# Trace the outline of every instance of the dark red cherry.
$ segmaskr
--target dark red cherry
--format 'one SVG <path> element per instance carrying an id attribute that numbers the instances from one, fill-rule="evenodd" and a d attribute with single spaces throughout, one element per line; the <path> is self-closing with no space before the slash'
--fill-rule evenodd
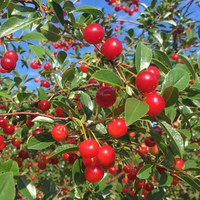
<path id="1" fill-rule="evenodd" d="M 6 70 L 10 71 L 15 69 L 16 65 L 16 61 L 15 60 L 8 57 L 3 57 L 1 60 L 1 64 L 2 68 L 4 68 Z"/>
<path id="2" fill-rule="evenodd" d="M 92 166 L 87 166 L 85 169 L 84 173 L 86 180 L 92 183 L 100 181 L 103 177 L 104 176 L 104 172 L 102 168 L 98 165 L 90 165 Z"/>
<path id="3" fill-rule="evenodd" d="M 41 100 L 38 104 L 38 108 L 44 112 L 50 109 L 51 105 L 51 103 L 47 100 Z"/>

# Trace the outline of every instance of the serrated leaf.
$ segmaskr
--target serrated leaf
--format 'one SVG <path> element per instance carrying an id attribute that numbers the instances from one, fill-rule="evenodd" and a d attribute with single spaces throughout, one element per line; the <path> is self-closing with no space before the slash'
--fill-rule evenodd
<path id="1" fill-rule="evenodd" d="M 54 80 L 56 84 L 57 85 L 61 88 L 63 88 L 62 81 L 62 77 L 61 76 L 57 74 L 53 74 Z"/>
<path id="2" fill-rule="evenodd" d="M 67 56 L 67 53 L 64 51 L 59 51 L 59 53 L 57 55 L 57 59 L 60 65 L 62 65 L 65 60 Z"/>
<path id="3" fill-rule="evenodd" d="M 44 89 L 40 87 L 38 89 L 37 87 L 39 100 L 47 100 L 48 98 L 46 93 Z"/>
<path id="4" fill-rule="evenodd" d="M 106 83 L 113 85 L 119 86 L 123 86 L 123 82 L 122 81 L 115 73 L 110 70 L 104 69 L 106 70 L 99 70 L 95 72 L 92 76 L 92 77 L 101 82 Z"/>
<path id="5" fill-rule="evenodd" d="M 66 82 L 69 81 L 73 80 L 74 76 L 75 76 L 75 72 L 74 68 L 69 68 L 67 69 L 66 69 L 64 73 L 62 75 L 62 83 L 64 86 Z"/>
<path id="6" fill-rule="evenodd" d="M 36 117 L 31 121 L 35 122 L 48 123 L 54 123 L 54 120 L 50 118 L 42 116 L 38 116 Z"/>
<path id="7" fill-rule="evenodd" d="M 160 121 L 160 122 L 162 126 L 165 130 L 167 134 L 170 138 L 171 140 L 171 144 L 170 142 L 171 147 L 176 149 L 178 151 L 179 155 L 182 158 L 183 157 L 184 147 L 183 139 L 180 133 L 174 128 L 166 122 L 164 121 Z"/>
<path id="8" fill-rule="evenodd" d="M 76 9 L 71 11 L 71 13 L 76 12 L 81 12 L 88 13 L 94 15 L 98 15 L 102 16 L 105 14 L 103 12 L 92 6 L 84 5 L 86 6 L 81 6 L 77 8 Z"/>
<path id="9" fill-rule="evenodd" d="M 11 172 L 13 173 L 13 176 L 18 176 L 19 174 L 19 168 L 16 162 L 12 160 L 7 160 L 9 161 L 6 161 L 2 163 L 0 163 L 0 173 Z"/>
<path id="10" fill-rule="evenodd" d="M 63 153 L 74 152 L 78 150 L 78 149 L 77 145 L 71 144 L 65 144 L 61 146 L 59 146 L 48 156 L 49 158 L 59 155 Z"/>
<path id="11" fill-rule="evenodd" d="M 149 66 L 151 62 L 152 56 L 152 50 L 145 45 L 141 43 L 139 43 L 136 48 L 135 59 L 135 64 L 137 72 L 138 73 Z"/>
<path id="12" fill-rule="evenodd" d="M 166 68 L 172 69 L 172 65 L 170 61 L 168 56 L 163 52 L 159 50 L 154 50 L 154 55 L 155 59 L 160 60 L 158 61 L 162 61 L 162 63 L 165 67 L 166 65 Z"/>
<path id="13" fill-rule="evenodd" d="M 130 125 L 141 118 L 147 113 L 149 108 L 148 109 L 148 105 L 144 102 L 134 98 L 129 98 L 126 100 L 125 107 L 125 120 L 128 127 Z"/>
<path id="14" fill-rule="evenodd" d="M 152 170 L 152 165 L 151 164 L 147 164 L 141 168 L 137 174 L 137 177 L 141 179 L 147 179 L 151 176 Z"/>

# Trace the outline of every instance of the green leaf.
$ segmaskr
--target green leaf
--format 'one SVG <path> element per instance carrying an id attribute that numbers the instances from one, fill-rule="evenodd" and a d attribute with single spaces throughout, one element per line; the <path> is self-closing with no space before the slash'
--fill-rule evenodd
<path id="1" fill-rule="evenodd" d="M 40 28 L 40 29 L 42 33 L 47 39 L 51 41 L 56 42 L 59 40 L 60 40 L 61 36 L 60 35 L 60 30 L 53 25 L 48 23 L 47 23 L 41 27 Z"/>
<path id="2" fill-rule="evenodd" d="M 13 174 L 12 172 L 7 172 L 0 175 L 0 196 L 2 200 L 14 200 L 15 196 L 15 185 L 14 181 Z"/>
<path id="3" fill-rule="evenodd" d="M 171 86 L 175 87 L 180 91 L 184 90 L 188 85 L 189 83 L 190 78 L 188 73 L 185 71 L 179 68 L 175 68 L 171 70 L 170 70 L 165 77 L 165 78 L 162 85 L 162 91 L 163 91 L 167 88 Z"/>
<path id="4" fill-rule="evenodd" d="M 199 70 L 200 68 L 200 52 L 199 50 L 197 54 L 198 56 L 198 61 L 197 59 L 198 65 Z"/>
<path id="5" fill-rule="evenodd" d="M 178 89 L 175 87 L 171 86 L 167 88 L 166 88 L 163 93 L 163 95 L 162 95 L 165 101 L 166 105 L 166 107 L 169 107 L 173 105 L 177 102 L 179 95 Z"/>
<path id="6" fill-rule="evenodd" d="M 55 2 L 52 2 L 52 6 L 56 16 L 62 25 L 64 25 L 65 24 L 63 10 L 59 4 Z"/>
<path id="7" fill-rule="evenodd" d="M 155 59 L 160 60 L 158 61 L 162 61 L 162 64 L 166 66 L 168 68 L 172 69 L 172 65 L 170 61 L 168 56 L 163 52 L 158 50 L 154 50 L 154 55 Z"/>
<path id="8" fill-rule="evenodd" d="M 61 76 L 57 74 L 53 74 L 54 80 L 56 84 L 57 85 L 61 88 L 63 88 L 62 81 L 62 77 Z"/>
<path id="9" fill-rule="evenodd" d="M 148 105 L 144 102 L 134 98 L 129 98 L 126 100 L 125 107 L 125 119 L 127 126 L 128 126 L 132 124 L 136 121 L 143 117 L 148 111 Z"/>
<path id="10" fill-rule="evenodd" d="M 84 5 L 86 6 L 81 6 L 77 8 L 76 9 L 71 11 L 71 13 L 76 12 L 81 12 L 88 13 L 93 15 L 97 15 L 104 16 L 104 13 L 96 8 L 92 6 L 90 6 Z"/>
<path id="11" fill-rule="evenodd" d="M 155 64 L 159 69 L 165 73 L 165 74 L 169 72 L 170 69 L 168 68 L 159 60 L 152 58 L 152 64 Z"/>
<path id="12" fill-rule="evenodd" d="M 43 48 L 39 46 L 33 45 L 29 45 L 29 46 L 31 50 L 39 60 L 43 59 L 45 54 L 45 52 L 44 48 Z"/>
<path id="13" fill-rule="evenodd" d="M 85 181 L 84 172 L 83 174 L 82 167 L 82 163 L 80 159 L 77 159 L 74 163 L 72 169 L 72 178 L 74 182 L 76 185 L 80 185 L 84 183 Z"/>
<path id="14" fill-rule="evenodd" d="M 64 51 L 59 51 L 59 53 L 57 55 L 57 59 L 60 65 L 62 65 L 65 60 L 67 57 L 67 53 Z"/>
<path id="15" fill-rule="evenodd" d="M 40 116 L 35 117 L 32 121 L 35 122 L 48 123 L 54 123 L 54 120 L 48 117 Z"/>
<path id="16" fill-rule="evenodd" d="M 17 183 L 17 186 L 19 190 L 24 196 L 30 200 L 32 200 L 36 199 L 36 189 L 34 185 L 32 185 L 30 180 L 29 180 L 24 176 L 20 176 Z"/>
<path id="17" fill-rule="evenodd" d="M 177 26 L 176 22 L 173 20 L 164 20 L 166 21 L 162 21 L 164 22 L 172 25 Z"/>
<path id="18" fill-rule="evenodd" d="M 159 187 L 168 186 L 170 186 L 172 182 L 172 178 L 173 179 L 171 175 L 167 173 L 163 173 L 160 178 Z"/>
<path id="19" fill-rule="evenodd" d="M 0 91 L 0 96 L 10 100 L 12 100 L 11 96 L 6 93 L 2 91 Z"/>
<path id="20" fill-rule="evenodd" d="M 147 164 L 143 166 L 139 171 L 137 175 L 138 178 L 143 179 L 147 179 L 151 176 L 152 170 L 152 165 L 151 164 Z"/>
<path id="21" fill-rule="evenodd" d="M 2 163 L 0 163 L 0 173 L 11 172 L 13 173 L 13 176 L 18 176 L 19 174 L 19 170 L 18 166 L 16 162 L 12 160 L 7 160 L 9 161 L 6 161 Z"/>
<path id="22" fill-rule="evenodd" d="M 46 93 L 44 89 L 40 87 L 36 89 L 38 90 L 39 101 L 40 100 L 47 100 L 48 98 Z"/>
<path id="23" fill-rule="evenodd" d="M 14 7 L 14 10 L 12 11 L 12 15 L 20 15 L 18 16 L 25 14 L 27 14 L 32 13 L 37 11 L 33 8 L 27 6 L 23 6 L 15 4 L 11 2 L 10 1 L 9 7 L 12 3 Z"/>
<path id="24" fill-rule="evenodd" d="M 104 69 L 106 70 L 99 70 L 95 72 L 92 76 L 92 77 L 101 82 L 106 83 L 113 85 L 119 86 L 123 86 L 123 82 L 122 81 L 115 73 L 110 70 Z"/>
<path id="25" fill-rule="evenodd" d="M 66 82 L 73 80 L 74 76 L 75 76 L 75 72 L 74 68 L 70 68 L 66 69 L 64 73 L 62 75 L 62 83 L 64 86 Z"/>
<path id="26" fill-rule="evenodd" d="M 191 186 L 193 187 L 191 188 L 193 188 L 200 192 L 200 181 L 199 180 L 195 178 L 190 176 L 190 175 L 182 173 L 181 171 L 178 175 L 179 178 Z"/>
<path id="27" fill-rule="evenodd" d="M 27 147 L 29 149 L 36 150 L 40 150 L 45 149 L 55 143 L 55 140 L 53 140 L 50 133 L 40 133 L 42 134 L 34 135 L 36 136 L 30 138 L 28 142 Z"/>
<path id="28" fill-rule="evenodd" d="M 49 158 L 59 155 L 63 153 L 74 152 L 78 150 L 78 149 L 77 145 L 71 144 L 65 144 L 61 146 L 59 146 L 48 156 Z"/>
<path id="29" fill-rule="evenodd" d="M 36 32 L 31 32 L 29 33 L 28 33 L 24 35 L 23 34 L 22 40 L 36 40 L 37 41 L 46 40 L 46 39 L 42 33 Z"/>
<path id="30" fill-rule="evenodd" d="M 152 56 L 152 50 L 143 44 L 141 43 L 139 43 L 136 48 L 135 60 L 135 64 L 137 72 L 138 73 L 149 66 L 151 62 Z"/>
<path id="31" fill-rule="evenodd" d="M 195 71 L 193 66 L 190 61 L 186 56 L 180 55 L 179 56 L 180 58 L 184 63 L 190 72 L 193 78 L 196 79 Z"/>
<path id="32" fill-rule="evenodd" d="M 76 9 L 73 3 L 74 2 L 69 1 L 65 1 L 64 4 L 65 11 L 66 10 L 69 12 L 75 9 Z"/>
<path id="33" fill-rule="evenodd" d="M 49 200 L 53 198 L 54 196 L 55 198 L 56 190 L 56 186 L 55 181 L 49 180 L 45 180 L 41 182 L 42 188 L 41 192 L 42 191 L 44 195 L 43 199 L 45 199 Z"/>
<path id="34" fill-rule="evenodd" d="M 28 26 L 32 24 L 39 19 L 29 18 L 31 17 L 27 18 L 13 17 L 12 17 L 10 18 L 6 21 L 2 25 L 0 29 L 0 38 L 6 36 L 15 32 Z"/>
<path id="35" fill-rule="evenodd" d="M 164 121 L 160 121 L 160 122 L 162 126 L 165 130 L 167 134 L 170 138 L 171 140 L 171 144 L 170 142 L 171 147 L 176 149 L 178 152 L 181 158 L 183 157 L 184 147 L 183 139 L 180 133 L 174 128 L 170 125 Z"/>

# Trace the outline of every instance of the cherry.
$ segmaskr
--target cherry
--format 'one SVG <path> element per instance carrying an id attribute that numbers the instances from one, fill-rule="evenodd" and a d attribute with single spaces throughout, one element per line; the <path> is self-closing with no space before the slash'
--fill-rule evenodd
<path id="1" fill-rule="evenodd" d="M 45 154 L 45 156 L 44 154 L 42 158 L 43 162 L 48 163 L 50 162 L 51 158 L 50 159 L 48 154 Z"/>
<path id="2" fill-rule="evenodd" d="M 0 135 L 0 144 L 1 146 L 4 142 L 4 139 L 2 135 Z"/>
<path id="3" fill-rule="evenodd" d="M 86 65 L 83 64 L 80 66 L 80 70 L 84 73 L 89 73 L 89 71 L 86 66 Z"/>
<path id="4" fill-rule="evenodd" d="M 32 136 L 33 136 L 43 133 L 43 130 L 41 128 L 37 128 L 32 132 Z"/>
<path id="5" fill-rule="evenodd" d="M 113 60 L 120 56 L 121 53 L 123 49 L 122 44 L 117 38 L 110 38 L 106 40 L 104 44 L 103 44 L 101 48 L 101 52 L 104 56 L 105 58 L 109 60 Z"/>
<path id="6" fill-rule="evenodd" d="M 154 92 L 147 94 L 146 94 L 145 98 L 145 102 L 148 104 L 149 108 L 148 112 L 147 113 L 148 115 L 153 116 L 157 116 L 162 112 L 165 107 L 165 101 L 163 97 L 154 91 Z"/>
<path id="7" fill-rule="evenodd" d="M 0 150 L 4 149 L 6 147 L 6 143 L 2 143 L 1 145 L 0 143 Z"/>
<path id="8" fill-rule="evenodd" d="M 87 43 L 88 42 L 90 44 L 96 44 L 101 43 L 103 39 L 105 34 L 104 31 L 103 27 L 101 25 L 94 23 L 92 24 L 91 24 L 85 27 L 83 31 L 83 36 Z"/>
<path id="9" fill-rule="evenodd" d="M 85 140 L 80 143 L 78 148 L 80 153 L 82 157 L 90 158 L 95 157 L 98 153 L 99 149 L 99 145 L 97 141 L 93 139 L 88 139 L 86 140 Z"/>
<path id="10" fill-rule="evenodd" d="M 157 145 L 153 145 L 155 146 L 149 147 L 149 152 L 152 154 L 158 154 L 159 152 L 158 146 Z"/>
<path id="11" fill-rule="evenodd" d="M 165 172 L 167 170 L 165 168 L 159 165 L 156 165 L 156 167 L 157 171 L 161 174 Z"/>
<path id="12" fill-rule="evenodd" d="M 20 150 L 22 151 L 19 151 L 18 156 L 19 154 L 19 157 L 23 159 L 27 159 L 29 156 L 28 152 L 24 150 Z"/>
<path id="13" fill-rule="evenodd" d="M 99 165 L 99 163 L 97 157 L 90 158 L 88 157 L 83 157 L 83 162 L 84 166 L 88 167 L 87 166 L 95 165 Z"/>
<path id="14" fill-rule="evenodd" d="M 153 128 L 153 132 L 154 131 L 160 135 L 162 135 L 163 131 L 162 131 L 161 127 L 157 126 L 154 126 Z"/>
<path id="15" fill-rule="evenodd" d="M 136 136 L 136 132 L 130 132 L 129 135 L 132 139 L 133 138 Z"/>
<path id="16" fill-rule="evenodd" d="M 157 67 L 153 66 L 149 66 L 147 70 L 152 73 L 156 76 L 157 80 L 159 80 L 160 76 L 160 71 Z"/>
<path id="17" fill-rule="evenodd" d="M 44 112 L 49 110 L 51 106 L 51 103 L 47 100 L 41 100 L 38 104 L 38 108 Z"/>
<path id="18" fill-rule="evenodd" d="M 8 122 L 6 118 L 4 118 L 0 117 L 0 127 L 2 127 L 2 128 L 6 126 Z"/>
<path id="19" fill-rule="evenodd" d="M 55 157 L 51 157 L 49 162 L 54 165 L 58 164 L 59 162 L 59 160 L 57 156 L 53 156 Z"/>
<path id="20" fill-rule="evenodd" d="M 178 170 L 182 170 L 184 165 L 184 161 L 180 158 L 176 158 L 175 161 L 175 163 L 174 168 Z"/>
<path id="21" fill-rule="evenodd" d="M 125 173 L 129 173 L 133 170 L 132 169 L 130 166 L 126 165 L 123 166 L 123 170 Z"/>
<path id="22" fill-rule="evenodd" d="M 102 168 L 98 165 L 90 165 L 92 166 L 87 166 L 85 169 L 84 173 L 86 180 L 92 183 L 100 181 L 103 177 L 104 176 L 104 172 Z"/>
<path id="23" fill-rule="evenodd" d="M 57 141 L 64 141 L 66 138 L 68 134 L 68 130 L 67 126 L 66 126 L 63 124 L 56 124 L 53 128 L 51 132 L 52 138 Z"/>
<path id="24" fill-rule="evenodd" d="M 0 72 L 3 73 L 8 73 L 11 72 L 1 67 L 0 68 Z"/>
<path id="25" fill-rule="evenodd" d="M 26 123 L 25 121 L 27 127 L 30 128 L 34 126 L 34 122 L 32 122 L 32 118 L 30 117 L 26 119 Z"/>
<path id="26" fill-rule="evenodd" d="M 41 86 L 47 88 L 51 87 L 50 86 L 50 83 L 49 82 L 45 80 L 41 80 L 40 85 Z"/>
<path id="27" fill-rule="evenodd" d="M 114 165 L 115 159 L 115 153 L 114 149 L 110 146 L 106 145 L 108 146 L 104 145 L 106 146 L 101 146 L 98 153 L 97 158 L 99 162 L 100 166 L 101 166 L 106 169 L 108 169 Z"/>
<path id="28" fill-rule="evenodd" d="M 63 155 L 62 156 L 65 161 L 68 161 L 70 156 L 68 153 L 63 153 Z"/>
<path id="29" fill-rule="evenodd" d="M 51 67 L 50 62 L 49 64 L 48 62 L 44 64 L 44 68 L 45 70 L 49 70 Z"/>
<path id="30" fill-rule="evenodd" d="M 15 126 L 12 124 L 7 124 L 7 125 L 3 127 L 3 130 L 4 134 L 8 135 L 12 135 L 15 131 Z"/>
<path id="31" fill-rule="evenodd" d="M 57 116 L 60 117 L 65 117 L 65 115 L 62 110 L 60 106 L 57 106 L 56 108 L 56 112 L 55 110 Z"/>
<path id="32" fill-rule="evenodd" d="M 136 185 L 137 185 L 138 188 L 143 188 L 145 183 L 144 184 L 144 180 L 138 180 Z"/>
<path id="33" fill-rule="evenodd" d="M 144 189 L 150 192 L 151 191 L 154 189 L 154 185 L 153 184 L 149 182 L 150 183 L 146 183 L 144 186 Z"/>
<path id="34" fill-rule="evenodd" d="M 175 176 L 173 176 L 173 179 L 171 184 L 176 186 L 179 182 L 179 178 Z"/>
<path id="35" fill-rule="evenodd" d="M 23 163 L 22 162 L 21 160 L 17 159 L 15 159 L 16 162 L 19 168 L 21 168 Z"/>
<path id="36" fill-rule="evenodd" d="M 115 165 L 109 168 L 109 173 L 111 174 L 115 174 L 117 171 L 117 166 Z"/>
<path id="37" fill-rule="evenodd" d="M 145 141 L 145 145 L 148 147 L 152 147 L 156 145 L 156 144 L 155 140 L 151 137 L 146 137 L 144 143 Z"/>
<path id="38" fill-rule="evenodd" d="M 136 179 L 137 171 L 134 169 L 130 169 L 132 170 L 128 173 L 127 177 L 128 175 L 129 182 L 131 182 L 135 180 Z"/>
<path id="39" fill-rule="evenodd" d="M 137 75 L 135 83 L 136 83 L 136 86 L 140 92 L 145 93 L 149 93 L 155 90 L 156 87 L 158 83 L 158 79 L 157 78 L 152 72 L 147 71 L 143 71 L 141 72 Z"/>
<path id="40" fill-rule="evenodd" d="M 15 60 L 8 57 L 3 57 L 1 60 L 1 64 L 2 68 L 4 68 L 6 70 L 11 71 L 9 70 L 14 70 L 16 66 L 16 61 Z"/>
<path id="41" fill-rule="evenodd" d="M 112 87 L 107 87 L 108 86 L 104 87 L 100 87 L 97 92 L 96 95 L 96 102 L 100 107 L 107 108 L 111 106 L 115 103 L 116 99 L 116 94 L 114 90 L 115 89 L 110 88 Z"/>
<path id="42" fill-rule="evenodd" d="M 42 170 L 46 169 L 46 163 L 42 161 L 38 163 L 38 167 Z"/>
<path id="43" fill-rule="evenodd" d="M 128 128 L 127 127 L 125 120 L 121 118 L 117 118 L 119 119 L 114 119 L 113 121 L 109 122 L 107 126 L 107 130 L 110 135 L 115 138 L 119 138 L 125 135 L 127 131 Z"/>
<path id="44" fill-rule="evenodd" d="M 4 54 L 4 58 L 5 57 L 12 59 L 16 62 L 18 61 L 18 56 L 16 52 L 12 50 L 8 51 Z"/>
<path id="45" fill-rule="evenodd" d="M 141 152 L 143 154 L 148 154 L 148 149 L 145 143 L 141 142 L 143 143 L 140 143 L 139 152 Z"/>
<path id="46" fill-rule="evenodd" d="M 18 147 L 16 148 L 20 147 L 21 143 L 18 139 L 14 138 L 13 137 L 12 142 L 13 146 Z"/>
<path id="47" fill-rule="evenodd" d="M 41 68 L 41 66 L 40 62 L 36 61 L 30 63 L 30 67 L 33 69 L 37 69 Z"/>
<path id="48" fill-rule="evenodd" d="M 76 153 L 70 153 L 69 161 L 72 165 L 79 157 Z"/>
<path id="49" fill-rule="evenodd" d="M 175 53 L 174 52 L 171 56 L 172 59 L 176 61 L 180 60 L 179 59 L 179 58 L 178 54 Z"/>

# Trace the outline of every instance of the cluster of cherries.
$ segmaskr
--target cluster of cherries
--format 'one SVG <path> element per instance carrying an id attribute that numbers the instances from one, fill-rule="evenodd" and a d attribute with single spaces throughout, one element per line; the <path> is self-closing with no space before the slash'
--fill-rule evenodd
<path id="1" fill-rule="evenodd" d="M 119 12 L 117 11 L 124 11 L 124 12 L 129 14 L 131 17 L 133 14 L 133 13 L 138 11 L 139 7 L 138 5 L 139 1 L 140 0 L 129 0 L 126 5 L 124 4 L 122 5 L 120 1 L 116 0 L 107 0 L 105 1 L 109 3 L 108 4 L 113 6 L 115 10 L 115 11 Z M 131 6 L 134 5 L 133 7 Z"/>
<path id="2" fill-rule="evenodd" d="M 155 91 L 156 88 L 159 82 L 160 74 L 160 72 L 158 68 L 154 66 L 149 66 L 147 70 L 143 71 L 142 71 L 137 75 L 135 83 L 137 88 L 140 92 L 144 94 L 145 98 L 145 102 L 148 104 L 149 108 L 148 112 L 146 113 L 150 116 L 157 116 L 162 112 L 165 107 L 165 101 L 163 97 Z"/>
<path id="3" fill-rule="evenodd" d="M 1 60 L 1 65 L 0 72 L 3 73 L 8 73 L 15 69 L 16 68 L 16 64 L 18 60 L 18 56 L 16 52 L 12 50 L 8 51 L 3 55 L 3 56 Z"/>

